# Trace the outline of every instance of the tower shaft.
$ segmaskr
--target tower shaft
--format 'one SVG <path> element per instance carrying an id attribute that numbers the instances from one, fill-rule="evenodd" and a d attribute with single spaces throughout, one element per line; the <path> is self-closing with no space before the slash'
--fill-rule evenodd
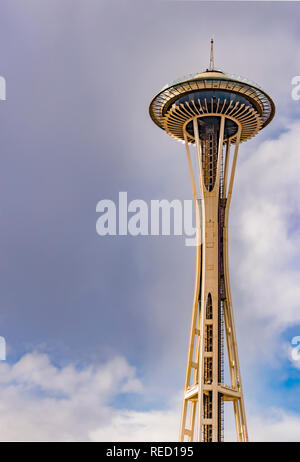
<path id="1" fill-rule="evenodd" d="M 195 176 L 193 171 L 190 150 L 186 134 L 185 142 L 191 177 L 196 211 L 197 233 L 197 253 L 196 276 L 190 337 L 183 402 L 183 407 L 180 434 L 180 440 L 211 442 L 223 441 L 223 409 L 224 401 L 233 401 L 237 436 L 238 441 L 247 441 L 247 431 L 236 339 L 229 283 L 228 262 L 228 215 L 241 130 L 240 125 L 238 129 L 228 188 L 227 179 L 229 172 L 230 140 L 227 140 L 225 151 L 224 147 L 226 116 L 215 117 L 212 113 L 205 116 L 194 117 L 192 121 L 192 129 L 195 140 L 200 194 L 201 200 L 197 197 Z M 231 385 L 224 385 L 223 358 L 224 336 L 226 336 Z"/>

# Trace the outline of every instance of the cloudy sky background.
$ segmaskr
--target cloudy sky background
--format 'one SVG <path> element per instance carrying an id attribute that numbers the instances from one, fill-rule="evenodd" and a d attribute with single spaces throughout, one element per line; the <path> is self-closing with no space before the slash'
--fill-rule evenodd
<path id="1" fill-rule="evenodd" d="M 207 68 L 210 36 L 214 36 L 216 67 L 257 81 L 275 100 L 277 111 L 274 122 L 249 143 L 241 145 L 230 215 L 230 265 L 232 290 L 250 440 L 300 441 L 300 363 L 291 361 L 291 338 L 300 334 L 300 266 L 299 261 L 300 101 L 293 101 L 291 79 L 300 73 L 300 4 L 296 2 L 252 2 L 44 0 L 0 0 L 0 73 L 7 81 L 7 101 L 0 103 L 1 133 L 0 206 L 0 334 L 7 340 L 7 361 L 0 363 L 0 440 L 172 441 L 177 440 L 194 285 L 195 249 L 184 246 L 184 237 L 99 237 L 96 232 L 96 205 L 101 198 L 117 201 L 119 191 L 128 191 L 128 199 L 188 199 L 192 197 L 184 148 L 155 127 L 148 114 L 149 101 L 162 86 L 180 76 Z M 228 410 L 227 439 L 234 439 L 230 406 Z"/>

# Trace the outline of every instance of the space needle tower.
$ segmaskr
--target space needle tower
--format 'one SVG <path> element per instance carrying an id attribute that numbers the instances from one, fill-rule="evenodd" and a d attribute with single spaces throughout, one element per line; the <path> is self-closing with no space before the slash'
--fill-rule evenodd
<path id="1" fill-rule="evenodd" d="M 271 122 L 275 112 L 275 107 L 271 98 L 257 85 L 241 77 L 228 74 L 214 68 L 213 40 L 211 40 L 210 65 L 206 71 L 175 81 L 163 88 L 153 99 L 150 105 L 150 114 L 153 121 L 170 136 L 184 142 L 190 174 L 195 208 L 197 229 L 195 286 L 192 312 L 179 441 L 216 442 L 224 440 L 224 401 L 232 401 L 234 411 L 237 440 L 243 442 L 248 441 L 248 435 L 232 303 L 229 278 L 228 253 L 228 218 L 239 146 L 243 142 L 250 139 Z M 224 340 L 226 338 L 230 377 L 230 385 L 224 384 Z"/>

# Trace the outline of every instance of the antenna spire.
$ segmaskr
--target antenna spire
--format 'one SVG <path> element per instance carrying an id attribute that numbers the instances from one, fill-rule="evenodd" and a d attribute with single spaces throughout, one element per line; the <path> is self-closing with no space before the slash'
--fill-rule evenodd
<path id="1" fill-rule="evenodd" d="M 212 37 L 211 39 L 211 43 L 210 56 L 210 63 L 209 70 L 212 71 L 214 70 L 214 51 L 213 46 L 214 42 Z"/>

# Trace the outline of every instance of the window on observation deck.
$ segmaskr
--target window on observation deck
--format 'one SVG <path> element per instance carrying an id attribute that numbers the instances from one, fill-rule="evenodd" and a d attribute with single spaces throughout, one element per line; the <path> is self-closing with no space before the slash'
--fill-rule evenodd
<path id="1" fill-rule="evenodd" d="M 231 101 L 233 106 L 237 102 L 244 105 L 249 106 L 255 110 L 257 109 L 250 100 L 249 101 L 246 97 L 234 92 L 227 90 L 216 90 L 218 89 L 210 89 L 195 91 L 190 92 L 179 98 L 170 105 L 163 110 L 166 114 L 171 106 L 179 106 L 179 105 L 187 102 L 191 103 L 193 101 L 197 107 L 203 106 L 204 108 L 208 105 L 210 112 L 220 112 L 224 104 L 223 112 L 229 105 Z"/>

